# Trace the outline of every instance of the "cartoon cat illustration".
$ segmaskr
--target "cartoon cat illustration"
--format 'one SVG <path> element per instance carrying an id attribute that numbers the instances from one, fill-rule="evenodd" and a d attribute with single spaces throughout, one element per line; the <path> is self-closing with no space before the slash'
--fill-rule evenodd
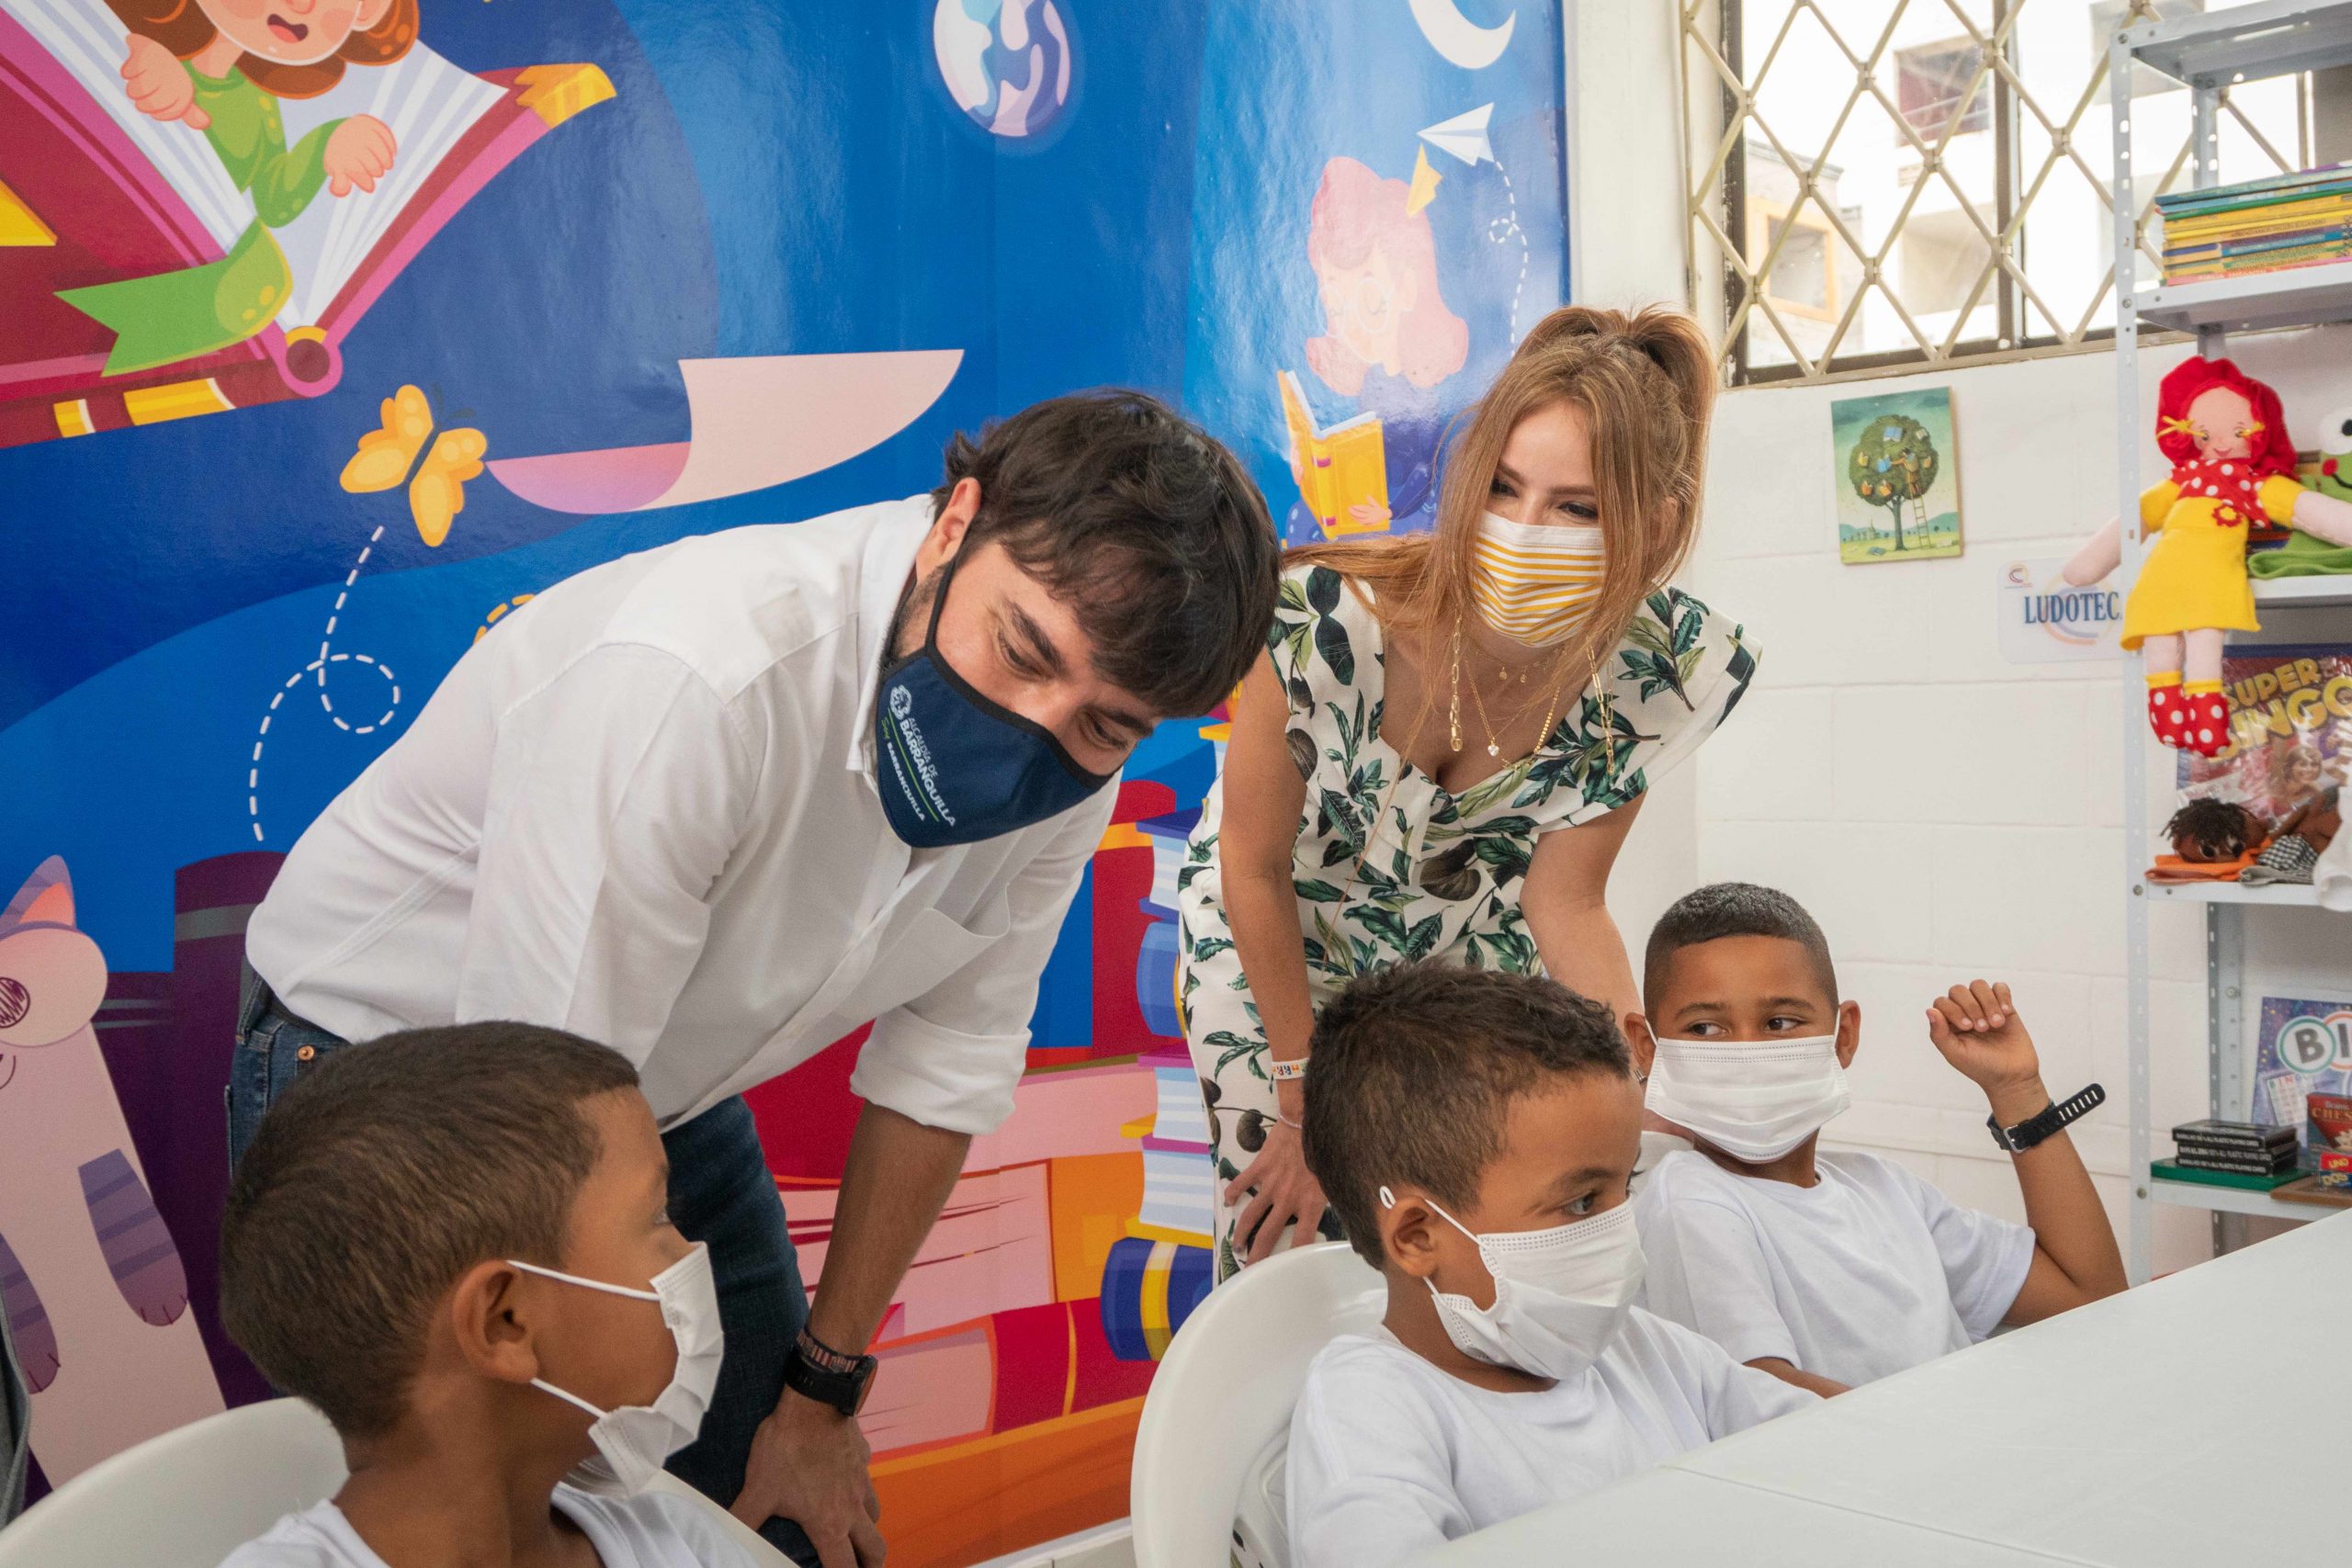
<path id="1" fill-rule="evenodd" d="M 91 1021 L 107 989 L 107 969 L 96 942 L 77 929 L 72 887 L 62 859 L 44 862 L 0 915 L 0 1297 L 32 1393 L 32 1453 L 54 1485 L 118 1451 L 225 1407 L 187 1303 L 187 1283 L 177 1249 L 153 1201 Z"/>

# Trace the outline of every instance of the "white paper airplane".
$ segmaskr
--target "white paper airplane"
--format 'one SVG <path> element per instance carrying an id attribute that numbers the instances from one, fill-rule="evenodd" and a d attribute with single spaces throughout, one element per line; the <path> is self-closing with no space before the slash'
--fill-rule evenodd
<path id="1" fill-rule="evenodd" d="M 1488 126 L 1494 106 L 1490 103 L 1419 131 L 1419 138 L 1467 164 L 1495 161 L 1488 136 Z"/>

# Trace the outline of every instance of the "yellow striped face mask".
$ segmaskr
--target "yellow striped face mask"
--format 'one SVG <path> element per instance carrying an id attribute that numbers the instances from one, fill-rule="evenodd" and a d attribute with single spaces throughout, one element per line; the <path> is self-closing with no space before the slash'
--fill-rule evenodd
<path id="1" fill-rule="evenodd" d="M 1532 647 L 1551 646 L 1573 635 L 1588 619 L 1600 592 L 1605 561 L 1601 529 L 1598 525 L 1524 525 L 1490 511 L 1483 513 L 1474 548 L 1473 597 L 1483 617 L 1496 631 Z"/>

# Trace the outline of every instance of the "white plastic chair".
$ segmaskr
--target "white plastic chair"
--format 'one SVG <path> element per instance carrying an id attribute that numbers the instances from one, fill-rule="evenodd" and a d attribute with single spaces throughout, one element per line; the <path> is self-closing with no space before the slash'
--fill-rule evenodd
<path id="1" fill-rule="evenodd" d="M 1131 1472 L 1131 1506 L 1136 1568 L 1214 1568 L 1228 1562 L 1236 1510 L 1245 1479 L 1263 1450 L 1287 1426 L 1310 1360 L 1332 1337 L 1370 1328 L 1385 1312 L 1383 1279 L 1343 1243 L 1325 1243 L 1280 1253 L 1212 1291 L 1175 1337 L 1152 1382 L 1140 1419 Z"/>
<path id="2" fill-rule="evenodd" d="M 299 1399 L 282 1398 L 233 1409 L 154 1438 L 83 1472 L 0 1531 L 0 1568 L 214 1568 L 236 1547 L 262 1534 L 284 1515 L 306 1509 L 335 1493 L 347 1476 L 341 1443 L 322 1414 Z M 789 1568 L 789 1560 L 723 1510 L 666 1472 L 655 1483 L 661 1489 L 692 1498 L 710 1511 L 761 1568 Z"/>

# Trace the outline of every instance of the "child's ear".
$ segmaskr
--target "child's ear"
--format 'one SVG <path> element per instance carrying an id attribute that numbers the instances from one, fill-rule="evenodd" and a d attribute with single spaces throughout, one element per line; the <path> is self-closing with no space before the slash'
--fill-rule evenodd
<path id="1" fill-rule="evenodd" d="M 1435 1228 L 1441 1222 L 1417 1191 L 1409 1189 L 1395 1194 L 1395 1205 L 1380 1210 L 1379 1223 L 1384 1254 L 1410 1278 L 1430 1279 L 1438 1266 Z"/>
<path id="2" fill-rule="evenodd" d="M 1623 1030 L 1631 1050 L 1634 1069 L 1636 1077 L 1645 1080 L 1651 1072 L 1656 1054 L 1656 1036 L 1645 1014 L 1639 1011 L 1626 1013 L 1623 1022 Z"/>
<path id="3" fill-rule="evenodd" d="M 1858 1001 L 1849 1000 L 1839 1005 L 1836 1035 L 1836 1052 L 1841 1066 L 1850 1066 L 1859 1048 L 1861 1013 Z"/>
<path id="4" fill-rule="evenodd" d="M 458 1353 L 477 1374 L 500 1381 L 526 1385 L 539 1373 L 535 1346 L 535 1328 L 529 1310 L 518 1300 L 521 1273 L 504 1262 L 491 1259 L 476 1265 L 460 1277 L 448 1302 L 447 1319 L 453 1330 Z"/>

